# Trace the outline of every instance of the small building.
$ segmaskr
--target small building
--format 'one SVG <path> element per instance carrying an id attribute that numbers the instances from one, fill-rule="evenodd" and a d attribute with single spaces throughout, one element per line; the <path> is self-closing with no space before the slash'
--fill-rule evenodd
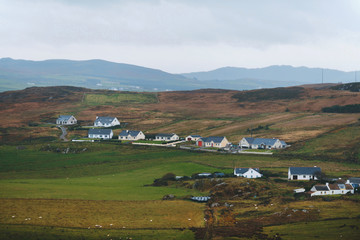
<path id="1" fill-rule="evenodd" d="M 217 178 L 221 178 L 226 176 L 225 173 L 221 172 L 215 172 L 214 171 L 213 176 Z"/>
<path id="2" fill-rule="evenodd" d="M 116 117 L 111 117 L 107 116 L 105 117 L 99 117 L 97 116 L 95 121 L 94 122 L 94 126 L 97 127 L 111 127 L 115 126 L 120 125 L 120 123 Z"/>
<path id="3" fill-rule="evenodd" d="M 245 137 L 239 142 L 239 146 L 242 148 L 255 149 L 278 149 L 285 148 L 288 146 L 285 142 L 275 138 L 259 138 Z"/>
<path id="4" fill-rule="evenodd" d="M 354 193 L 354 189 L 352 185 L 350 184 L 335 183 L 333 184 L 326 183 L 325 185 L 316 185 L 311 188 L 310 193 L 311 196 L 317 196 L 330 195 L 345 194 L 349 193 L 353 194 Z"/>
<path id="5" fill-rule="evenodd" d="M 145 136 L 143 132 L 141 131 L 127 130 L 123 130 L 119 135 L 119 140 L 136 140 L 145 139 Z"/>
<path id="6" fill-rule="evenodd" d="M 88 134 L 88 138 L 92 138 L 105 139 L 112 139 L 113 135 L 113 131 L 110 129 L 89 129 Z"/>
<path id="7" fill-rule="evenodd" d="M 229 142 L 226 138 L 225 136 L 220 137 L 216 136 L 213 136 L 209 137 L 200 138 L 196 141 L 196 145 L 202 147 L 208 147 L 223 148 L 229 144 Z"/>
<path id="8" fill-rule="evenodd" d="M 190 135 L 186 137 L 185 140 L 188 141 L 196 141 L 200 139 L 202 137 L 199 135 Z"/>
<path id="9" fill-rule="evenodd" d="M 238 177 L 253 178 L 261 178 L 263 176 L 260 172 L 258 168 L 235 168 L 234 171 L 234 175 Z"/>
<path id="10" fill-rule="evenodd" d="M 72 125 L 77 123 L 77 122 L 76 118 L 72 115 L 61 115 L 57 118 L 56 123 L 56 124 L 61 125 Z"/>
<path id="11" fill-rule="evenodd" d="M 207 177 L 211 177 L 213 175 L 210 173 L 201 173 L 197 174 L 197 176 L 203 178 Z"/>
<path id="12" fill-rule="evenodd" d="M 288 172 L 288 179 L 291 180 L 318 180 L 317 177 L 317 175 L 321 173 L 321 168 L 319 167 L 289 167 Z"/>
<path id="13" fill-rule="evenodd" d="M 174 141 L 179 140 L 179 136 L 174 133 L 160 133 L 156 135 L 155 138 L 156 141 Z"/>
<path id="14" fill-rule="evenodd" d="M 294 193 L 301 193 L 305 192 L 305 188 L 301 188 L 297 189 L 294 189 Z"/>

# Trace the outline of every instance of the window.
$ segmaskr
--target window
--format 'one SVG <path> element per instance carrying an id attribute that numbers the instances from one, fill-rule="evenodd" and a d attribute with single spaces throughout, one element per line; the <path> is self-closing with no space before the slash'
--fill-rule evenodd
<path id="1" fill-rule="evenodd" d="M 306 178 L 306 175 L 303 175 L 303 178 Z"/>

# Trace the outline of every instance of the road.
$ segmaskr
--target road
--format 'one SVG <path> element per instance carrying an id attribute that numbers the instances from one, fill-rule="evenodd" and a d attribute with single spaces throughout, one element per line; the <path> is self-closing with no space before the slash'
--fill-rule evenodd
<path id="1" fill-rule="evenodd" d="M 61 139 L 66 142 L 69 141 L 66 137 L 67 133 L 67 132 L 65 127 L 61 125 L 57 125 L 57 127 L 59 127 L 62 131 L 62 135 L 61 133 L 60 139 Z"/>

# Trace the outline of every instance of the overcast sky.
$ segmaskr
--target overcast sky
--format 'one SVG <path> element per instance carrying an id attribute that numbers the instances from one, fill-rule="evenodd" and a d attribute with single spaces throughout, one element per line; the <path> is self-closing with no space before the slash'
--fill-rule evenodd
<path id="1" fill-rule="evenodd" d="M 253 68 L 274 65 L 286 65 L 331 68 L 348 71 L 360 70 L 360 0 L 239 0 L 117 0 L 0 0 L 0 58 L 5 57 L 34 60 L 55 59 L 70 59 L 74 60 L 99 59 L 132 64 L 159 69 L 173 73 L 204 71 L 226 66 L 245 67 Z"/>

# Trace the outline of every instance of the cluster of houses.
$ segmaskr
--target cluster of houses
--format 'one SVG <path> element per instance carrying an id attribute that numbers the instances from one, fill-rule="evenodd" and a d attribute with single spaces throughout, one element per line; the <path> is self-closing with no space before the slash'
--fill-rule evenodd
<path id="1" fill-rule="evenodd" d="M 348 180 L 336 179 L 335 183 L 331 184 L 327 183 L 323 185 L 317 184 L 312 187 L 309 192 L 310 196 L 322 196 L 326 195 L 347 194 L 349 193 L 354 194 L 354 189 L 360 187 L 360 178 L 349 178 Z M 288 180 L 317 180 L 321 173 L 321 167 L 290 167 L 288 170 Z M 260 178 L 263 176 L 260 172 L 258 168 L 234 168 L 234 175 L 239 177 L 252 178 Z M 295 191 L 296 193 L 305 192 L 305 189 L 296 189 Z"/>
<path id="2" fill-rule="evenodd" d="M 89 129 L 88 134 L 88 138 L 95 139 L 113 139 L 113 130 L 108 128 L 120 125 L 119 120 L 115 117 L 111 117 L 107 116 L 103 117 L 97 116 L 95 120 L 93 126 L 97 128 Z M 245 137 L 240 141 L 239 146 L 240 148 L 249 149 L 277 149 L 284 148 L 288 146 L 285 142 L 274 138 L 270 139 L 264 138 L 251 138 Z M 199 135 L 190 135 L 185 138 L 186 141 L 192 141 L 196 142 L 196 145 L 200 147 L 211 148 L 224 148 L 232 144 L 223 136 L 218 136 L 202 137 Z M 135 130 L 123 130 L 118 137 L 119 140 L 125 140 L 132 141 L 141 140 L 146 138 L 145 134 L 141 131 Z M 158 141 L 166 141 L 164 142 L 176 141 L 180 139 L 178 135 L 174 133 L 160 133 L 155 136 L 153 140 Z M 71 115 L 60 115 L 56 122 L 57 124 L 62 125 L 72 125 L 78 123 L 75 117 Z"/>

